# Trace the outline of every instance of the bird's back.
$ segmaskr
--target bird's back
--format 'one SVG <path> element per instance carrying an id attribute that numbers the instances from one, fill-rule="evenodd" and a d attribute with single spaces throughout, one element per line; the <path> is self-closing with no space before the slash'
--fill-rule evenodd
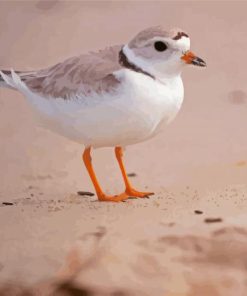
<path id="1" fill-rule="evenodd" d="M 62 62 L 48 68 L 36 71 L 15 71 L 15 72 L 30 90 L 44 97 L 69 99 L 74 96 L 84 93 L 85 95 L 91 92 L 109 91 L 113 87 L 117 85 L 118 81 L 112 73 L 121 68 L 118 60 L 120 51 L 122 46 L 113 46 L 97 52 L 93 52 L 70 58 Z M 0 86 L 9 87 L 11 86 L 4 80 L 4 77 L 0 77 Z M 7 70 L 0 71 L 7 76 L 11 76 L 11 71 Z"/>

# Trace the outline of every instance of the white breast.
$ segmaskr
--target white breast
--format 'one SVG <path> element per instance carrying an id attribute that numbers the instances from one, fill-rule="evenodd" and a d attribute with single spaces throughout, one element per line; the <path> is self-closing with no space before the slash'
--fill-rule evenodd
<path id="1" fill-rule="evenodd" d="M 120 80 L 124 81 L 121 96 L 122 109 L 125 109 L 124 113 L 128 116 L 127 125 L 126 124 L 126 118 L 123 118 L 123 123 L 126 128 L 126 134 L 133 135 L 131 142 L 135 143 L 152 137 L 162 130 L 169 123 L 174 119 L 180 108 L 183 101 L 184 93 L 182 80 L 180 76 L 174 78 L 161 81 L 155 80 L 145 75 L 132 71 L 126 70 L 122 70 L 115 74 Z"/>
<path id="2" fill-rule="evenodd" d="M 100 147 L 115 146 L 119 145 L 124 146 L 140 142 L 152 137 L 171 121 L 175 116 L 179 110 L 183 99 L 183 85 L 180 76 L 169 80 L 160 82 L 140 73 L 125 69 L 114 73 L 119 78 L 121 82 L 116 92 L 110 93 L 105 93 L 100 95 L 96 93 L 87 97 L 82 97 L 78 99 L 65 100 L 60 98 L 44 98 L 26 88 L 18 87 L 28 99 L 36 113 L 42 125 L 47 128 L 62 135 L 87 146 Z"/>

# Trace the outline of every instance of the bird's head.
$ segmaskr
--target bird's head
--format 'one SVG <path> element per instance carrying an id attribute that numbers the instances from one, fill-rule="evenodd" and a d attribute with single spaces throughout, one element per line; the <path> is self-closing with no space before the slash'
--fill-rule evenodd
<path id="1" fill-rule="evenodd" d="M 135 36 L 128 44 L 124 46 L 123 51 L 128 60 L 137 67 L 157 78 L 171 77 L 177 75 L 179 75 L 184 67 L 189 64 L 203 67 L 207 65 L 205 62 L 190 51 L 190 39 L 187 33 L 179 29 L 175 29 L 168 31 L 164 30 L 161 26 L 156 27 L 152 27 L 142 31 Z"/>

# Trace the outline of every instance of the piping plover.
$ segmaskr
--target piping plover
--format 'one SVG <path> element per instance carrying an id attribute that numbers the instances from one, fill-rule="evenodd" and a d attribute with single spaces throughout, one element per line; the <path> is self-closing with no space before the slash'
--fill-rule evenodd
<path id="1" fill-rule="evenodd" d="M 98 51 L 71 58 L 46 69 L 35 71 L 1 71 L 0 85 L 20 91 L 27 99 L 35 113 L 41 125 L 68 138 L 85 145 L 85 149 L 82 157 L 98 197 L 99 201 L 121 201 L 131 197 L 145 197 L 154 193 L 148 192 L 140 192 L 134 189 L 128 179 L 122 159 L 123 147 L 150 139 L 162 130 L 166 125 L 172 121 L 178 112 L 183 101 L 184 93 L 181 73 L 184 67 L 189 64 L 200 66 L 206 66 L 205 62 L 190 51 L 190 40 L 188 34 L 178 28 L 168 31 L 161 27 L 151 27 L 140 32 L 128 43 L 124 45 L 114 46 Z M 115 147 L 115 152 L 126 187 L 124 193 L 114 196 L 107 196 L 101 188 L 93 169 L 90 153 L 91 148 L 98 148 L 100 147 Z"/>

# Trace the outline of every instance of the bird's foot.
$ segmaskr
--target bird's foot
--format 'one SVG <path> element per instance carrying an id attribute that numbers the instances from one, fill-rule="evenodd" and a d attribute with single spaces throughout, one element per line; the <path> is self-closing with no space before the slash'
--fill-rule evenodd
<path id="1" fill-rule="evenodd" d="M 99 201 L 103 201 L 118 202 L 124 201 L 128 199 L 129 198 L 128 193 L 127 195 L 124 191 L 124 193 L 118 195 L 110 196 L 103 193 L 99 193 L 97 194 L 98 198 Z"/>
<path id="2" fill-rule="evenodd" d="M 105 193 L 99 193 L 97 194 L 98 198 L 99 201 L 103 201 L 118 202 L 124 201 L 132 197 L 141 198 L 147 198 L 151 195 L 155 195 L 154 194 L 153 192 L 140 192 L 132 188 L 128 189 L 126 189 L 126 191 L 118 195 L 112 195 L 114 196 L 103 194 Z"/>
<path id="3" fill-rule="evenodd" d="M 127 188 L 125 192 L 129 197 L 145 198 L 149 197 L 150 195 L 154 195 L 154 193 L 152 192 L 140 192 L 132 188 Z"/>

